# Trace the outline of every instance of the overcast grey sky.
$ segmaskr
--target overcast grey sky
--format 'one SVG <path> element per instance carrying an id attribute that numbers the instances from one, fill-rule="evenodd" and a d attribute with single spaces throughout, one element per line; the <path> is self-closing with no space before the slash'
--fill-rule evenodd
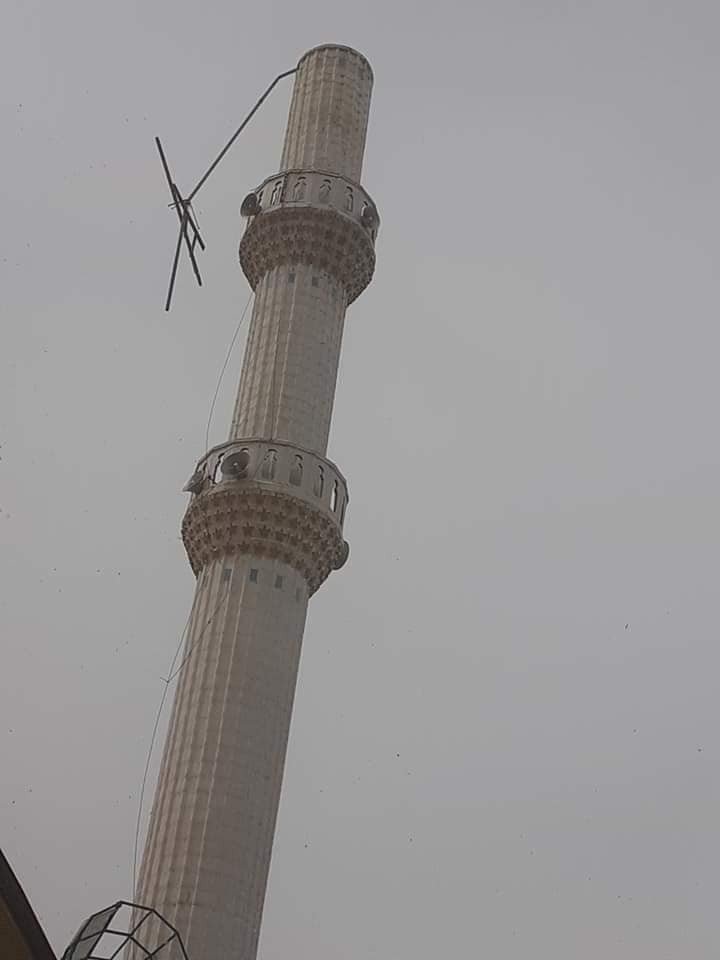
<path id="1" fill-rule="evenodd" d="M 139 783 L 162 682 L 192 600 L 193 581 L 179 538 L 184 483 L 204 448 L 205 422 L 219 369 L 248 291 L 237 262 L 241 197 L 278 166 L 291 83 L 279 89 L 199 197 L 206 287 L 197 291 L 184 264 L 172 314 L 161 310 L 176 227 L 152 139 L 161 134 L 181 188 L 189 188 L 271 78 L 321 41 L 351 44 L 370 57 L 376 79 L 363 180 L 382 213 L 376 281 L 349 311 L 329 453 L 349 479 L 351 560 L 311 602 L 261 945 L 261 960 L 433 960 L 450 955 L 515 960 L 706 960 L 717 953 L 718 776 L 718 437 L 719 9 L 713 2 L 408 2 L 137 2 L 5 0 L 0 78 L 2 141 L 0 453 L 0 770 L 0 838 L 58 952 L 88 913 L 129 893 Z M 225 439 L 242 352 L 243 332 L 221 390 L 210 442 Z"/>

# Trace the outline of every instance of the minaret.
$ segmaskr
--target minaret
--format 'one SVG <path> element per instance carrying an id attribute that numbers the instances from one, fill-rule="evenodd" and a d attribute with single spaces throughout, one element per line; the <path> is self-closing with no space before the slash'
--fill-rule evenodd
<path id="1" fill-rule="evenodd" d="M 328 44 L 305 53 L 297 67 L 280 172 L 266 180 L 242 202 L 247 224 L 240 246 L 240 264 L 256 295 L 229 440 L 203 455 L 186 489 L 192 494 L 182 525 L 183 542 L 198 583 L 144 853 L 136 900 L 159 911 L 182 934 L 190 960 L 254 960 L 256 955 L 308 600 L 333 570 L 342 566 L 349 551 L 342 532 L 348 497 L 346 480 L 326 454 L 346 308 L 371 281 L 375 263 L 374 244 L 379 221 L 375 205 L 360 184 L 373 74 L 366 59 L 351 48 Z"/>

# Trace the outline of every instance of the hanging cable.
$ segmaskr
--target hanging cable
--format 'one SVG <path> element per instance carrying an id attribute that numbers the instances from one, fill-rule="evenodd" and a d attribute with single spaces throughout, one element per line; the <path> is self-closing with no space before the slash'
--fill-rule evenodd
<path id="1" fill-rule="evenodd" d="M 150 766 L 160 721 L 170 685 L 177 677 L 204 636 L 206 630 L 212 622 L 228 592 L 229 585 L 223 592 L 214 610 L 197 637 L 177 667 L 175 667 L 191 621 L 192 609 L 189 615 L 177 646 L 169 669 L 167 678 L 163 678 L 164 688 L 156 714 L 145 763 L 139 798 L 134 840 L 133 857 L 133 900 L 136 900 L 138 850 L 144 798 Z M 221 368 L 211 403 L 205 432 L 205 450 L 209 448 L 209 435 L 214 411 L 224 375 L 228 365 L 236 341 L 253 297 L 253 291 L 251 291 L 238 321 Z"/>
<path id="2" fill-rule="evenodd" d="M 133 901 L 137 900 L 137 868 L 139 841 L 145 790 L 160 719 L 171 683 L 179 674 L 194 650 L 203 639 L 206 629 L 210 626 L 227 595 L 229 591 L 229 581 L 212 613 L 201 629 L 199 635 L 185 655 L 177 668 L 175 666 L 190 625 L 193 610 L 190 611 L 170 665 L 167 678 L 162 678 L 164 687 L 156 715 L 146 758 L 139 798 L 134 840 L 133 859 Z"/>
<path id="3" fill-rule="evenodd" d="M 232 338 L 220 372 L 211 404 L 206 427 L 205 442 L 205 450 L 209 449 L 209 436 L 213 414 L 219 393 L 224 374 L 228 365 L 234 345 L 248 310 L 251 301 L 253 297 L 253 291 L 251 291 L 235 330 Z"/>
<path id="4" fill-rule="evenodd" d="M 203 639 L 205 630 L 212 622 L 227 594 L 229 590 L 229 584 L 222 593 L 210 617 L 207 621 L 196 640 L 192 644 L 176 669 L 172 670 L 166 681 L 167 684 L 171 683 L 179 674 L 191 656 L 196 647 L 200 644 Z"/>
<path id="5" fill-rule="evenodd" d="M 140 829 L 144 796 L 151 759 L 160 719 L 168 691 L 169 685 L 167 681 L 163 679 L 164 687 L 156 715 L 152 733 L 147 753 L 139 798 L 134 841 L 133 860 L 133 901 L 136 900 L 137 861 Z M 192 613 L 191 609 L 182 632 L 173 657 L 169 673 L 173 670 L 187 633 L 190 624 Z"/>

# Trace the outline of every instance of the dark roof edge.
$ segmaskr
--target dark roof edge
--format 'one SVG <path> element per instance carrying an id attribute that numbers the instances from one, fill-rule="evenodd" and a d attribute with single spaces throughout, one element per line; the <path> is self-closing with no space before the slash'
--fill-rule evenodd
<path id="1" fill-rule="evenodd" d="M 0 848 L 0 896 L 4 901 L 14 921 L 31 952 L 33 960 L 57 960 L 34 911 L 8 861 Z"/>

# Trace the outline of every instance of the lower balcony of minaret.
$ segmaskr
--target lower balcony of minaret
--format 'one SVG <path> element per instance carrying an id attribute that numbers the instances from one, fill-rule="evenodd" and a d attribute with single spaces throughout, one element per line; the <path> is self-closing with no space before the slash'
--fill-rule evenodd
<path id="1" fill-rule="evenodd" d="M 182 524 L 182 537 L 192 569 L 197 575 L 207 563 L 220 557 L 241 553 L 281 560 L 298 570 L 307 579 L 309 594 L 314 593 L 332 571 L 340 568 L 347 559 L 349 547 L 342 535 L 348 497 L 346 481 L 333 462 L 286 442 L 257 439 L 242 439 L 213 447 L 199 463 L 185 490 L 193 494 Z"/>

